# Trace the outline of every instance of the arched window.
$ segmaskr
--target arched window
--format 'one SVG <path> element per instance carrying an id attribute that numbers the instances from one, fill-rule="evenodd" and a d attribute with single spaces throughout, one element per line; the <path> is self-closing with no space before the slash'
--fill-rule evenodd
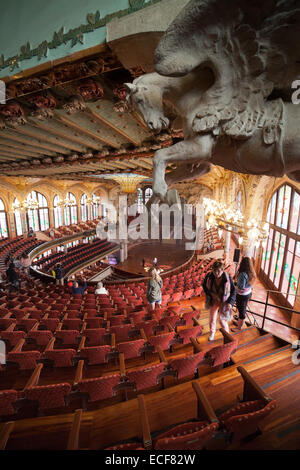
<path id="1" fill-rule="evenodd" d="M 240 189 L 237 193 L 236 198 L 236 209 L 240 211 L 241 213 L 242 211 L 242 193 Z"/>
<path id="2" fill-rule="evenodd" d="M 0 199 L 0 233 L 1 237 L 8 237 L 8 229 L 7 218 L 4 204 L 1 198 Z"/>
<path id="3" fill-rule="evenodd" d="M 137 191 L 137 210 L 139 214 L 143 212 L 143 205 L 144 201 L 143 194 L 143 190 L 140 188 L 138 188 Z"/>
<path id="4" fill-rule="evenodd" d="M 81 210 L 81 220 L 84 222 L 88 220 L 88 210 L 87 197 L 85 193 L 84 193 L 81 198 L 80 204 Z"/>
<path id="5" fill-rule="evenodd" d="M 32 191 L 26 198 L 28 203 L 34 202 L 37 204 L 36 208 L 27 208 L 27 218 L 28 228 L 32 227 L 34 231 L 43 231 L 49 229 L 49 211 L 47 201 L 44 195 L 36 191 Z"/>
<path id="6" fill-rule="evenodd" d="M 16 197 L 14 200 L 13 206 L 15 207 L 14 212 L 15 223 L 16 235 L 19 236 L 23 234 L 23 229 L 22 224 L 21 213 L 19 209 L 18 208 L 20 205 L 19 201 Z"/>
<path id="7" fill-rule="evenodd" d="M 58 195 L 56 195 L 53 200 L 54 212 L 54 222 L 55 228 L 57 228 L 63 225 L 62 208 L 60 205 L 60 199 Z"/>
<path id="8" fill-rule="evenodd" d="M 264 274 L 271 282 L 273 287 L 283 294 L 291 306 L 294 306 L 300 271 L 300 222 L 299 218 L 300 196 L 297 190 L 289 185 L 282 185 L 273 195 L 268 206 L 267 217 L 267 221 L 270 225 L 270 231 L 266 246 L 262 254 L 261 269 Z"/>
<path id="9" fill-rule="evenodd" d="M 95 194 L 92 194 L 93 204 L 93 208 L 92 215 L 93 219 L 98 219 L 96 218 L 100 217 L 100 209 L 101 205 L 100 201 L 100 197 Z"/>
<path id="10" fill-rule="evenodd" d="M 66 201 L 68 205 L 65 206 L 64 215 L 65 221 L 65 225 L 76 224 L 78 223 L 77 212 L 77 203 L 74 194 L 69 192 L 68 194 L 67 192 L 67 201 Z"/>
<path id="11" fill-rule="evenodd" d="M 146 205 L 148 201 L 151 197 L 153 193 L 152 188 L 148 187 L 147 189 L 146 187 L 145 194 L 145 205 Z"/>

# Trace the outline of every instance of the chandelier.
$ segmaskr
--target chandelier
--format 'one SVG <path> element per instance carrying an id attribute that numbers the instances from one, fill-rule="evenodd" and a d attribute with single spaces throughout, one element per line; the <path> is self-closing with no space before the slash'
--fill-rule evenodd
<path id="1" fill-rule="evenodd" d="M 207 222 L 206 225 L 209 230 L 211 227 L 219 229 L 219 236 L 223 229 L 230 232 L 235 231 L 239 236 L 239 244 L 243 243 L 243 237 L 247 237 L 257 248 L 261 242 L 265 246 L 269 231 L 269 224 L 262 221 L 259 222 L 253 218 L 246 222 L 244 221 L 244 217 L 241 211 L 234 209 L 231 207 L 208 198 L 204 198 L 203 203 Z"/>
<path id="2" fill-rule="evenodd" d="M 138 185 L 145 179 L 147 179 L 147 177 L 139 175 L 127 174 L 123 174 L 125 175 L 112 175 L 111 177 L 114 181 L 118 182 L 121 187 L 122 191 L 127 194 L 130 194 L 135 192 L 137 188 Z"/>
<path id="3" fill-rule="evenodd" d="M 58 202 L 57 205 L 59 207 L 67 207 L 74 206 L 76 205 L 76 201 L 71 200 L 67 195 L 66 198 L 63 200 Z"/>
<path id="4" fill-rule="evenodd" d="M 38 208 L 39 206 L 38 202 L 34 199 L 30 197 L 27 198 L 20 203 L 17 199 L 12 205 L 12 207 L 14 211 L 17 210 L 33 210 Z"/>

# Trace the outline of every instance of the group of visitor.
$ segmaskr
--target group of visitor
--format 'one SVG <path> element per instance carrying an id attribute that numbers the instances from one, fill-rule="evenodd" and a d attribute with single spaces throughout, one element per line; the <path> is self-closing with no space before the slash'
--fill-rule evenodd
<path id="1" fill-rule="evenodd" d="M 252 262 L 249 257 L 243 257 L 236 275 L 235 283 L 230 275 L 225 270 L 223 261 L 217 260 L 213 263 L 211 272 L 206 275 L 203 282 L 203 288 L 206 295 L 206 306 L 209 310 L 210 320 L 210 330 L 209 341 L 213 341 L 216 333 L 216 326 L 218 314 L 221 326 L 227 332 L 229 332 L 228 322 L 232 317 L 232 308 L 235 302 L 239 313 L 238 319 L 236 323 L 236 328 L 232 328 L 232 331 L 238 331 L 242 328 L 246 315 L 247 304 L 252 294 L 252 287 L 256 277 Z M 161 305 L 162 297 L 162 291 L 163 282 L 160 276 L 160 271 L 156 268 L 151 268 L 150 273 L 151 278 L 148 282 L 146 298 L 152 309 L 155 310 L 155 304 Z"/>

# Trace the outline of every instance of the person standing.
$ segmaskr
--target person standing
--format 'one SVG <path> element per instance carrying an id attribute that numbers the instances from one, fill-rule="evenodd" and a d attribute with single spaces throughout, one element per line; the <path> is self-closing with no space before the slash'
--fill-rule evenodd
<path id="1" fill-rule="evenodd" d="M 20 285 L 19 276 L 17 272 L 16 273 L 14 265 L 15 264 L 11 263 L 6 271 L 6 274 L 8 279 L 11 284 L 9 292 L 10 294 L 14 288 L 17 291 L 19 291 Z"/>
<path id="2" fill-rule="evenodd" d="M 246 310 L 248 302 L 252 295 L 252 290 L 254 282 L 256 278 L 256 274 L 253 265 L 252 260 L 248 257 L 243 257 L 240 263 L 237 274 L 236 291 L 236 305 L 239 313 L 239 317 L 236 323 L 236 328 L 230 329 L 235 332 L 241 330 L 243 326 L 246 315 Z"/>
<path id="3" fill-rule="evenodd" d="M 85 291 L 87 287 L 87 283 L 85 279 L 83 279 L 82 282 L 77 282 L 76 280 L 73 284 L 72 289 L 72 294 L 79 294 L 84 295 Z"/>
<path id="4" fill-rule="evenodd" d="M 60 263 L 57 263 L 57 264 L 54 270 L 55 273 L 56 285 L 60 285 L 63 286 L 64 284 L 64 272 L 62 267 Z"/>
<path id="5" fill-rule="evenodd" d="M 231 310 L 235 301 L 236 293 L 233 281 L 230 275 L 224 271 L 224 265 L 222 261 L 215 261 L 212 266 L 212 271 L 205 276 L 203 283 L 203 288 L 206 295 L 206 306 L 210 311 L 210 335 L 208 339 L 210 342 L 214 339 L 216 328 L 217 317 L 219 311 L 219 318 L 221 326 L 225 329 L 226 332 L 229 332 L 228 322 L 231 317 Z"/>
<path id="6" fill-rule="evenodd" d="M 161 305 L 162 298 L 162 294 L 161 292 L 163 284 L 162 278 L 161 278 L 159 274 L 159 270 L 152 268 L 150 271 L 151 278 L 148 282 L 147 291 L 146 297 L 148 302 L 151 306 L 152 310 L 156 309 L 155 308 L 155 304 Z"/>

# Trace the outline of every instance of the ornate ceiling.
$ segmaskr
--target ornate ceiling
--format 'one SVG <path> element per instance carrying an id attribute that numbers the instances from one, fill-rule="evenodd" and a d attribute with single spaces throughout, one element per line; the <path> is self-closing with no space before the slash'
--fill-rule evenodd
<path id="1" fill-rule="evenodd" d="M 95 177 L 103 174 L 132 172 L 152 177 L 152 160 L 155 150 L 170 145 L 182 137 L 181 132 L 163 132 L 158 135 L 151 134 L 140 117 L 127 107 L 124 82 L 130 82 L 144 71 L 140 69 L 126 70 L 107 47 L 101 45 L 101 49 L 96 55 L 86 56 L 82 59 L 73 62 L 69 61 L 27 77 L 14 76 L 6 79 L 7 95 L 7 103 L 0 106 L 0 171 L 2 175 L 11 176 L 45 177 L 64 179 L 88 179 L 92 181 Z M 167 170 L 177 167 L 173 163 Z"/>

